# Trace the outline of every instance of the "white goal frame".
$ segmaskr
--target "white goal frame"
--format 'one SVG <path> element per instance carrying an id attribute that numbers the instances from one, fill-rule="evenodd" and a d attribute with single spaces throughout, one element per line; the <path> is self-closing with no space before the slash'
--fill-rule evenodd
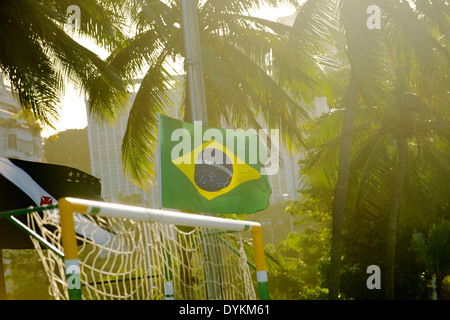
<path id="1" fill-rule="evenodd" d="M 106 217 L 119 218 L 123 218 L 140 221 L 157 222 L 164 224 L 173 224 L 183 226 L 207 228 L 213 228 L 225 231 L 250 231 L 252 235 L 259 296 L 260 300 L 265 300 L 269 299 L 268 283 L 261 224 L 257 222 L 227 219 L 202 215 L 139 207 L 94 201 L 72 198 L 61 198 L 58 202 L 58 206 L 60 214 L 61 234 L 64 257 L 65 269 L 68 286 L 69 299 L 76 300 L 81 300 L 80 269 L 78 257 L 77 244 L 75 229 L 75 225 L 73 215 L 75 212 L 88 215 L 98 215 Z"/>

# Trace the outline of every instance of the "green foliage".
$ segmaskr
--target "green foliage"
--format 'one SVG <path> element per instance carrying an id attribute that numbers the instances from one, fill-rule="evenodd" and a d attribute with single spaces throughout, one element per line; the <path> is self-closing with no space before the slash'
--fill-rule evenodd
<path id="1" fill-rule="evenodd" d="M 414 234 L 413 241 L 413 245 L 416 252 L 420 258 L 420 262 L 427 273 L 429 277 L 435 277 L 437 284 L 437 288 L 436 288 L 438 299 L 442 299 L 444 292 L 443 280 L 450 274 L 450 221 L 445 220 L 437 224 L 433 225 L 426 237 L 423 234 L 419 233 Z"/>
<path id="2" fill-rule="evenodd" d="M 118 197 L 118 199 L 119 203 L 127 205 L 136 206 L 142 206 L 142 194 L 136 193 L 131 194 L 127 195 L 123 195 L 121 192 Z"/>
<path id="3" fill-rule="evenodd" d="M 304 206 L 298 206 L 299 202 L 292 201 L 286 211 L 292 215 L 297 216 L 301 219 L 302 223 L 308 225 L 301 230 L 302 231 L 289 233 L 286 238 L 275 246 L 270 244 L 266 246 L 266 252 L 275 263 L 268 263 L 269 284 L 270 294 L 273 299 L 286 299 L 290 300 L 305 299 L 322 299 L 326 298 L 327 290 L 322 287 L 324 273 L 320 272 L 327 257 L 327 253 L 329 249 L 329 224 L 330 220 L 329 211 L 323 211 L 323 205 L 317 200 L 309 199 Z"/>
<path id="4" fill-rule="evenodd" d="M 433 226 L 429 234 L 429 238 L 427 250 L 429 259 L 432 259 L 433 271 L 436 273 L 441 273 L 447 276 L 450 272 L 450 221 L 443 221 L 437 225 Z"/>
<path id="5" fill-rule="evenodd" d="M 286 203 L 274 203 L 261 212 L 247 216 L 245 215 L 237 215 L 241 218 L 248 219 L 261 223 L 264 229 L 263 236 L 264 243 L 268 244 L 269 243 L 276 245 L 285 239 L 287 234 L 294 231 L 300 232 L 304 227 L 305 225 L 297 223 L 297 219 L 291 215 L 287 215 L 286 212 L 288 204 Z"/>
<path id="6" fill-rule="evenodd" d="M 366 269 L 369 265 L 375 264 L 385 270 L 386 226 L 386 213 L 390 199 L 393 177 L 392 168 L 395 164 L 395 147 L 392 136 L 383 138 L 376 132 L 383 132 L 383 125 L 390 121 L 378 110 L 362 108 L 356 113 L 352 166 L 343 235 L 344 246 L 341 275 L 341 294 L 348 299 L 382 299 L 384 292 L 384 284 L 381 290 L 368 290 L 365 284 L 367 278 Z M 448 194 L 449 185 L 446 168 L 430 153 L 424 153 L 414 144 L 421 141 L 425 144 L 432 144 L 441 150 L 446 150 L 446 143 L 432 133 L 433 140 L 416 140 L 408 145 L 410 149 L 406 182 L 400 209 L 401 213 L 397 230 L 396 279 L 396 298 L 401 299 L 425 299 L 429 297 L 427 281 L 431 279 L 423 276 L 425 269 L 418 263 L 410 240 L 414 232 L 426 229 L 434 221 L 440 221 L 448 216 L 448 199 L 442 194 Z M 303 162 L 300 171 L 303 183 L 302 194 L 303 200 L 293 204 L 292 212 L 308 212 L 312 203 L 316 201 L 329 210 L 332 205 L 336 178 L 337 145 L 335 138 L 339 133 L 338 129 L 341 118 L 335 112 L 317 120 L 318 125 L 311 133 L 307 142 L 311 144 L 311 150 Z M 328 287 L 328 278 L 329 266 L 326 262 L 321 270 L 324 280 L 321 286 Z M 428 137 L 425 132 L 421 137 Z M 425 118 L 415 123 L 421 123 Z"/>
<path id="7" fill-rule="evenodd" d="M 11 300 L 47 300 L 52 299 L 49 293 L 49 282 L 41 261 L 36 251 L 34 250 L 11 250 L 3 249 L 3 256 L 4 262 L 9 260 L 9 263 L 5 264 L 9 271 L 6 276 L 7 298 Z"/>
<path id="8" fill-rule="evenodd" d="M 59 133 L 46 139 L 44 145 L 45 158 L 49 164 L 50 163 L 74 167 L 87 173 L 91 173 L 88 135 L 87 128 L 82 129 L 71 129 Z"/>

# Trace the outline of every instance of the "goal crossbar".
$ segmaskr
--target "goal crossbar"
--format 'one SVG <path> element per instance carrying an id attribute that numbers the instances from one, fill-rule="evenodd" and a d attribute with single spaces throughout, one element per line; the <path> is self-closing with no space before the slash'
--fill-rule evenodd
<path id="1" fill-rule="evenodd" d="M 81 299 L 80 271 L 77 244 L 73 214 L 75 212 L 88 215 L 98 215 L 106 217 L 119 218 L 123 218 L 140 221 L 155 222 L 166 224 L 172 224 L 191 227 L 212 228 L 219 229 L 225 231 L 251 231 L 252 237 L 259 296 L 261 300 L 269 300 L 268 283 L 261 225 L 257 222 L 250 221 L 234 220 L 216 217 L 157 209 L 146 208 L 133 206 L 108 203 L 67 197 L 59 199 L 58 204 L 60 214 L 61 234 L 64 257 L 65 269 L 68 286 L 69 299 L 77 300 Z"/>

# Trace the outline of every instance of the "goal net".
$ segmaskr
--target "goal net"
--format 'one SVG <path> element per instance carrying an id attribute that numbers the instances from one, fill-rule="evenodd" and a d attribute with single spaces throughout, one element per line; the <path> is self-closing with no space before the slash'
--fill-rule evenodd
<path id="1" fill-rule="evenodd" d="M 191 300 L 222 299 L 258 299 L 255 289 L 256 281 L 263 283 L 267 281 L 264 269 L 264 256 L 254 251 L 255 232 L 250 229 L 260 229 L 259 223 L 217 218 L 205 216 L 88 201 L 76 199 L 69 199 L 71 209 L 77 212 L 62 212 L 62 208 L 28 214 L 28 226 L 56 249 L 50 250 L 42 245 L 42 240 L 32 239 L 50 281 L 50 294 L 56 299 L 71 299 L 74 288 L 79 290 L 82 299 L 131 299 L 136 300 L 159 299 L 187 299 Z M 63 222 L 64 215 L 76 227 L 71 231 Z M 70 239 L 72 232 L 74 244 L 71 249 Z"/>

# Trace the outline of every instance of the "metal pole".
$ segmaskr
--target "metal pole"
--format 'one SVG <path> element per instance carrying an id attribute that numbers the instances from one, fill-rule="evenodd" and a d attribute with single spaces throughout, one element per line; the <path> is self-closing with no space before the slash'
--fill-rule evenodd
<path id="1" fill-rule="evenodd" d="M 192 117 L 193 121 L 202 121 L 202 125 L 208 126 L 208 121 L 205 91 L 201 53 L 201 48 L 198 23 L 197 6 L 197 0 L 182 0 L 182 8 L 185 43 L 185 48 L 186 52 L 185 57 L 185 62 L 187 74 L 187 83 L 189 92 L 190 102 L 192 110 Z"/>
<path id="2" fill-rule="evenodd" d="M 261 300 L 270 300 L 269 290 L 268 285 L 268 279 L 266 267 L 264 247 L 263 241 L 262 230 L 261 226 L 256 226 L 251 229 L 253 241 L 253 247 L 255 258 L 256 269 L 258 286 L 259 296 Z"/>
<path id="3" fill-rule="evenodd" d="M 73 215 L 76 210 L 75 208 L 80 208 L 79 212 L 85 212 L 88 208 L 83 205 L 79 206 L 73 204 L 63 198 L 59 202 L 60 215 L 61 233 L 62 244 L 64 249 L 64 258 L 66 275 L 68 286 L 68 290 L 69 300 L 82 300 L 80 267 L 79 264 L 77 243 Z"/>
<path id="4" fill-rule="evenodd" d="M 182 7 L 185 49 L 185 63 L 187 75 L 187 87 L 192 114 L 192 122 L 200 121 L 202 125 L 207 126 L 208 122 L 206 99 L 202 64 L 201 47 L 199 32 L 197 9 L 197 0 L 182 0 Z M 217 288 L 213 285 L 211 277 L 214 272 L 214 267 L 211 263 L 210 258 L 215 256 L 211 241 L 203 237 L 206 265 L 207 290 L 208 298 L 211 299 L 217 295 Z M 206 231 L 202 227 L 202 234 L 205 235 Z"/>

